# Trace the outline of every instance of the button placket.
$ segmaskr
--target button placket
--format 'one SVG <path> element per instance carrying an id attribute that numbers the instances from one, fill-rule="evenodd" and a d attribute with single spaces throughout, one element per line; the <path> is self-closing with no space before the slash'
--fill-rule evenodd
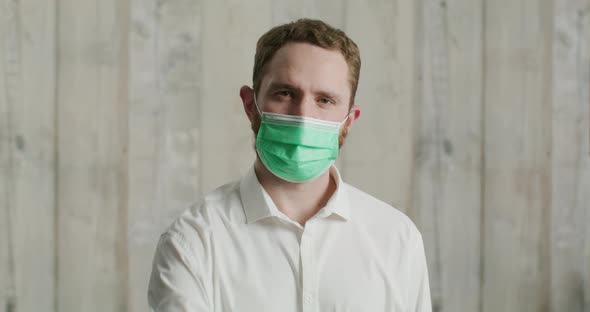
<path id="1" fill-rule="evenodd" d="M 304 229 L 301 239 L 301 246 L 300 246 L 302 269 L 302 302 L 303 312 L 316 312 L 317 300 L 315 294 L 315 289 L 316 291 L 315 283 L 317 279 L 317 275 L 315 262 L 313 236 L 308 222 Z"/>

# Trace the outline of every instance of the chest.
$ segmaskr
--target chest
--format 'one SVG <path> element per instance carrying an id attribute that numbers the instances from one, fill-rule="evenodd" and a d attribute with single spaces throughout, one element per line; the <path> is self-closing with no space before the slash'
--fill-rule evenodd
<path id="1" fill-rule="evenodd" d="M 216 248 L 212 280 L 215 311 L 319 311 L 404 311 L 404 289 L 400 271 L 390 265 L 385 256 L 386 252 L 373 244 L 363 240 L 356 236 L 333 232 L 315 233 L 300 233 L 278 232 L 274 234 L 242 236 L 238 243 Z"/>

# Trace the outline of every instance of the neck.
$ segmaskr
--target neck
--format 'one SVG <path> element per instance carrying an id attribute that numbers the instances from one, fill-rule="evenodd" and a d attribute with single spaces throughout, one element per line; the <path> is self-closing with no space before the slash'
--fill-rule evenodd
<path id="1" fill-rule="evenodd" d="M 306 221 L 318 212 L 325 205 L 336 189 L 336 184 L 330 176 L 329 170 L 317 178 L 311 181 L 303 183 L 294 183 L 283 180 L 277 177 L 268 170 L 257 157 L 255 164 L 255 172 L 259 182 L 271 198 L 279 210 L 294 221 L 304 225 Z"/>

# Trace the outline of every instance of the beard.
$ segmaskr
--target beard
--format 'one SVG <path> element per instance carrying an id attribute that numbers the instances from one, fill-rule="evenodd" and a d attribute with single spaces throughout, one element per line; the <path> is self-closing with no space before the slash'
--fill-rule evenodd
<path id="1" fill-rule="evenodd" d="M 253 119 L 251 123 L 251 128 L 254 133 L 254 138 L 256 139 L 261 122 L 261 117 L 259 113 L 255 112 Z M 343 129 L 339 131 L 339 136 L 338 140 L 339 144 L 339 149 L 342 147 L 345 141 L 348 134 L 347 128 L 343 128 Z"/>

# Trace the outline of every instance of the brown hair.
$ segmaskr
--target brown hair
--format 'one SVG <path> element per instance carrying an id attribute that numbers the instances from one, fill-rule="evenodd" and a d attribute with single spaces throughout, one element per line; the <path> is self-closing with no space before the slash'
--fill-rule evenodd
<path id="1" fill-rule="evenodd" d="M 334 28 L 320 20 L 304 19 L 300 19 L 293 22 L 277 26 L 271 29 L 262 36 L 257 42 L 253 74 L 253 86 L 255 94 L 259 92 L 261 80 L 265 73 L 265 67 L 270 61 L 276 52 L 284 45 L 291 42 L 299 42 L 308 43 L 323 48 L 331 50 L 339 50 L 344 57 L 348 65 L 349 73 L 349 79 L 351 90 L 351 106 L 356 93 L 360 72 L 361 63 L 359 50 L 357 46 L 344 32 L 339 29 Z"/>

